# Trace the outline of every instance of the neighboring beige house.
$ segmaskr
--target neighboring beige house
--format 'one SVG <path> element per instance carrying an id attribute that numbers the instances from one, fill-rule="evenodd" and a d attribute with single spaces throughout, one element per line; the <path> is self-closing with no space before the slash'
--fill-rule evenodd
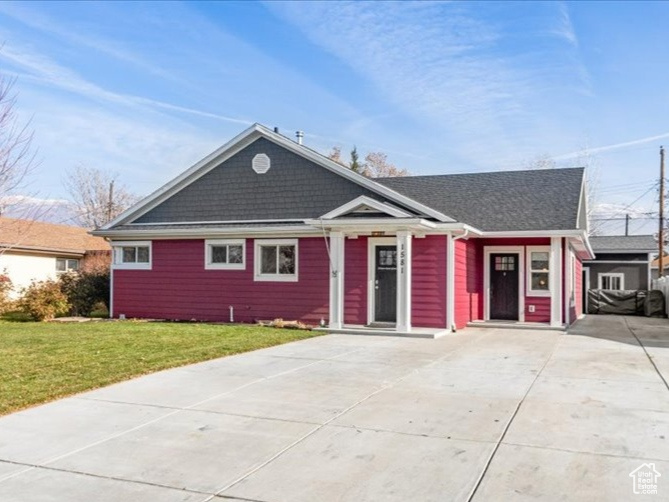
<path id="1" fill-rule="evenodd" d="M 8 276 L 12 282 L 14 297 L 18 296 L 21 289 L 27 286 L 34 280 L 55 279 L 61 273 L 93 266 L 103 266 L 109 263 L 111 247 L 103 238 L 90 236 L 87 229 L 71 226 L 34 221 L 0 217 L 0 273 Z"/>

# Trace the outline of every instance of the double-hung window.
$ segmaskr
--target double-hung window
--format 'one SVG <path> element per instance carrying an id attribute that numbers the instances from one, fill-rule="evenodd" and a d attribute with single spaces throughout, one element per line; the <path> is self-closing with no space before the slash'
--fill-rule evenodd
<path id="1" fill-rule="evenodd" d="M 550 296 L 550 247 L 533 247 L 531 246 L 527 248 L 527 296 Z"/>
<path id="2" fill-rule="evenodd" d="M 274 240 L 269 240 L 259 239 L 255 241 L 255 251 L 254 255 L 255 271 L 255 281 L 282 281 L 293 282 L 298 280 L 298 243 L 296 239 Z"/>
<path id="3" fill-rule="evenodd" d="M 228 239 L 221 239 L 219 240 L 207 240 L 205 244 L 206 245 L 205 254 L 205 269 L 216 269 L 241 270 L 245 270 L 245 240 L 241 239 L 234 240 Z"/>
<path id="4" fill-rule="evenodd" d="M 609 290 L 624 290 L 624 273 L 599 273 L 598 276 L 598 289 Z"/>
<path id="5" fill-rule="evenodd" d="M 117 242 L 113 243 L 113 258 L 114 256 L 113 267 L 116 269 L 151 269 L 151 241 L 129 241 L 127 242 Z"/>

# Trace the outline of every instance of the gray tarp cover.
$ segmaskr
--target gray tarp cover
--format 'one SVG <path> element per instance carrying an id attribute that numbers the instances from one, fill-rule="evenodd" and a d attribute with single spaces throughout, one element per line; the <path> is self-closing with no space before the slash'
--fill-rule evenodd
<path id="1" fill-rule="evenodd" d="M 652 317 L 664 317 L 664 296 L 661 291 L 631 290 L 588 290 L 587 313 L 592 314 L 603 314 L 636 315 Z"/>

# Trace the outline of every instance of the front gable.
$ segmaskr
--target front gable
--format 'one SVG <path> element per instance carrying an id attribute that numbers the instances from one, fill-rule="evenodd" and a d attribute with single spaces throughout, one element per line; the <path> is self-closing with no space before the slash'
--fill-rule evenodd
<path id="1" fill-rule="evenodd" d="M 141 201 L 101 229 L 105 231 L 127 225 L 250 222 L 275 222 L 298 221 L 318 217 L 361 196 L 384 203 L 389 202 L 412 216 L 424 216 L 446 222 L 454 220 L 439 212 L 338 164 L 314 151 L 262 126 L 256 124 Z"/>
<path id="2" fill-rule="evenodd" d="M 363 195 L 362 195 L 345 204 L 321 216 L 323 220 L 345 217 L 389 217 L 406 218 L 416 216 L 416 214 L 406 211 L 388 203 L 379 201 Z"/>
<path id="3" fill-rule="evenodd" d="M 135 220 L 134 223 L 165 223 L 254 220 L 299 220 L 320 216 L 360 196 L 385 202 L 383 197 L 308 160 L 291 152 L 267 139 L 261 137 Z"/>

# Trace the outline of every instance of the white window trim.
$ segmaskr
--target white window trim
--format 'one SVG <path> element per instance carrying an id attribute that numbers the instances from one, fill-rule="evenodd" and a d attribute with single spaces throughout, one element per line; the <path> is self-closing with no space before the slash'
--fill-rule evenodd
<path id="1" fill-rule="evenodd" d="M 299 250 L 298 239 L 256 239 L 254 243 L 254 281 L 261 282 L 261 281 L 272 282 L 297 282 L 299 269 Z M 261 246 L 288 246 L 291 245 L 295 246 L 295 274 L 261 274 Z"/>
<path id="2" fill-rule="evenodd" d="M 519 274 L 518 281 L 518 322 L 522 323 L 525 322 L 525 302 L 526 296 L 524 286 L 526 282 L 523 278 L 525 274 L 525 246 L 484 246 L 484 293 L 483 297 L 484 309 L 484 321 L 491 320 L 490 313 L 490 279 L 491 275 L 490 264 L 490 258 L 492 254 L 518 254 L 518 259 Z"/>
<path id="3" fill-rule="evenodd" d="M 536 297 L 550 297 L 552 288 L 550 272 L 555 265 L 552 258 L 551 247 L 549 246 L 526 246 L 526 291 L 527 296 Z M 547 272 L 549 277 L 549 288 L 546 290 L 532 290 L 532 278 L 531 257 L 533 252 L 538 252 L 547 253 L 549 257 L 549 268 Z M 544 272 L 542 271 L 534 271 L 537 272 Z"/>
<path id="4" fill-rule="evenodd" d="M 603 278 L 606 277 L 619 278 L 620 280 L 620 290 L 624 290 L 625 288 L 624 280 L 625 278 L 624 273 L 598 273 L 598 289 L 603 289 L 602 285 L 603 281 Z"/>
<path id="5" fill-rule="evenodd" d="M 113 257 L 112 269 L 121 270 L 152 270 L 152 241 L 112 241 Z M 149 253 L 149 259 L 148 263 L 125 263 L 121 261 L 122 257 L 122 247 L 148 247 Z"/>
<path id="6" fill-rule="evenodd" d="M 71 272 L 79 272 L 80 270 L 81 264 L 81 260 L 77 258 L 67 258 L 57 257 L 56 260 L 56 274 L 63 274 Z M 57 264 L 59 260 L 64 260 L 65 262 L 65 270 L 58 270 L 57 265 Z M 76 269 L 69 268 L 68 263 L 70 261 L 77 261 L 78 265 Z"/>
<path id="7" fill-rule="evenodd" d="M 207 239 L 205 242 L 205 263 L 204 265 L 206 270 L 246 270 L 246 239 Z M 217 246 L 242 246 L 242 263 L 213 263 L 212 258 L 212 247 Z"/>

